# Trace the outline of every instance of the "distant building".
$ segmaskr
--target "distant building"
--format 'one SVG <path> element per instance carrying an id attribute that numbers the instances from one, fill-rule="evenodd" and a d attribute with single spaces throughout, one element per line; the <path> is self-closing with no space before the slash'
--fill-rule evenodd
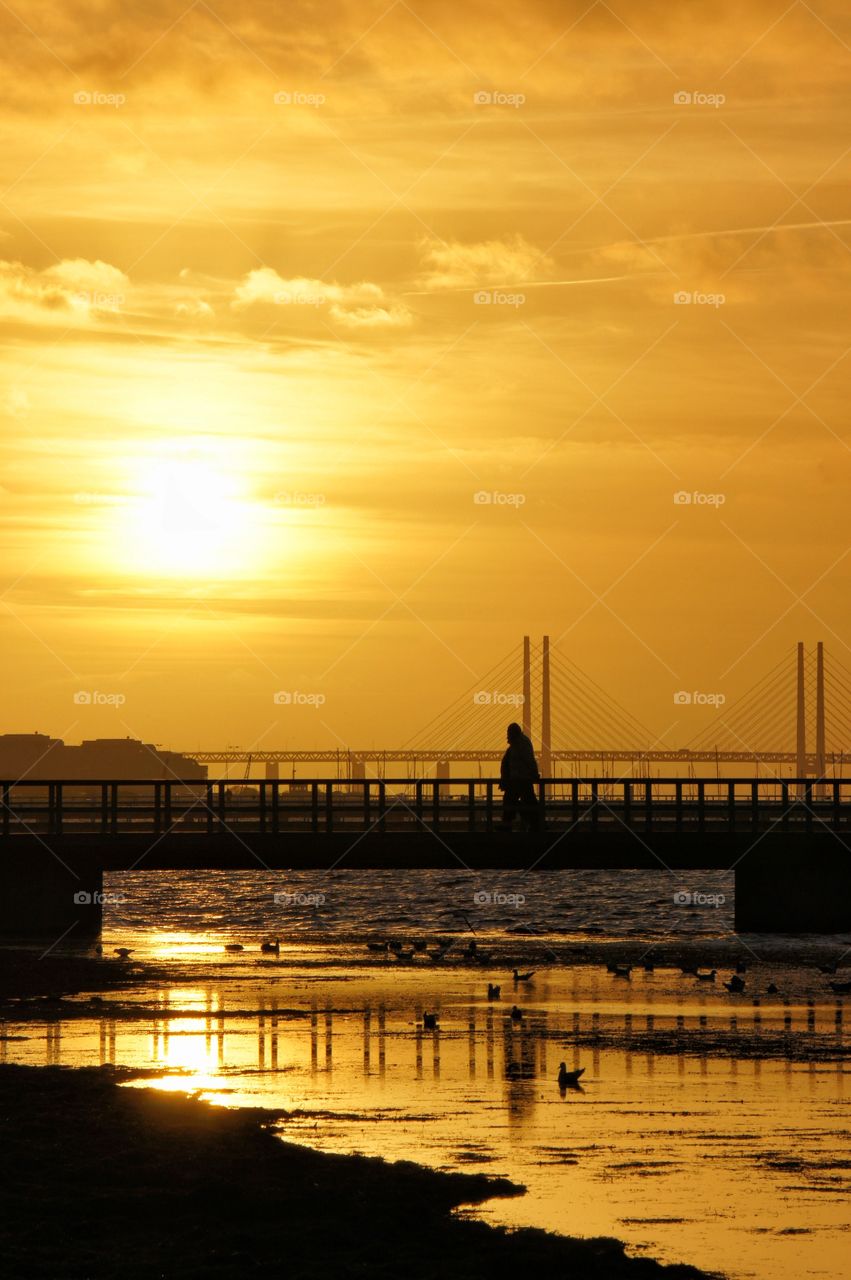
<path id="1" fill-rule="evenodd" d="M 78 746 L 67 746 L 62 740 L 35 733 L 0 735 L 0 778 L 9 782 L 24 777 L 34 780 L 62 779 L 73 780 L 206 780 L 207 767 L 180 753 L 162 750 L 132 738 L 86 740 Z"/>

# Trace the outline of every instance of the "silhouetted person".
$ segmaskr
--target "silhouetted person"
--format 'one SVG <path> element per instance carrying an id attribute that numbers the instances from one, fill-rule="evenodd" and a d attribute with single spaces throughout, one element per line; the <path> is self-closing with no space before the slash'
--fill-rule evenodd
<path id="1" fill-rule="evenodd" d="M 510 829 L 518 810 L 530 828 L 536 828 L 539 823 L 538 805 L 534 784 L 540 776 L 531 741 L 523 732 L 519 724 L 512 722 L 507 729 L 508 747 L 502 759 L 499 786 L 503 793 L 502 829 Z"/>

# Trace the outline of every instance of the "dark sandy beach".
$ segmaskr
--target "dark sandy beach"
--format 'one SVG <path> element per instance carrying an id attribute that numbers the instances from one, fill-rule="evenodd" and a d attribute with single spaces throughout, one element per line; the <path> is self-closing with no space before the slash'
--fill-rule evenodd
<path id="1" fill-rule="evenodd" d="M 5 1274 L 29 1280 L 151 1280 L 158 1278 L 242 1277 L 261 1273 L 291 1277 L 482 1277 L 523 1270 L 547 1277 L 697 1280 L 703 1273 L 689 1267 L 662 1267 L 652 1261 L 626 1259 L 621 1244 L 612 1240 L 572 1241 L 537 1231 L 505 1232 L 449 1216 L 454 1206 L 518 1192 L 508 1183 L 479 1176 L 436 1174 L 417 1167 L 362 1158 L 322 1155 L 280 1141 L 270 1130 L 271 1113 L 215 1108 L 190 1098 L 116 1087 L 130 1072 L 0 1067 L 0 1133 L 9 1186 L 0 1238 Z"/>
<path id="2" fill-rule="evenodd" d="M 611 1239 L 573 1240 L 534 1230 L 511 1232 L 450 1215 L 455 1207 L 523 1193 L 521 1188 L 501 1178 L 432 1172 L 413 1164 L 319 1153 L 280 1140 L 271 1127 L 281 1118 L 269 1110 L 229 1110 L 179 1095 L 118 1086 L 148 1073 L 111 1068 L 81 1069 L 0 1066 L 0 1138 L 8 1188 L 0 1235 L 5 1274 L 27 1280 L 179 1280 L 212 1276 L 235 1279 L 262 1272 L 307 1280 L 325 1277 L 491 1277 L 507 1270 L 533 1269 L 538 1277 L 697 1280 L 706 1273 L 687 1266 L 664 1267 L 649 1259 L 628 1259 L 620 1242 Z M 48 1017 L 62 995 L 127 987 L 153 977 L 153 967 L 127 967 L 97 958 L 45 956 L 36 966 L 26 952 L 4 951 L 0 989 L 3 1012 Z"/>

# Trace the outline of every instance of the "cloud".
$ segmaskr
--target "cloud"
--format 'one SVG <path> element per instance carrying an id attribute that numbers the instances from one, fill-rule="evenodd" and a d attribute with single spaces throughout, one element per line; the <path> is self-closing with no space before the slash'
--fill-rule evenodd
<path id="1" fill-rule="evenodd" d="M 117 311 L 124 302 L 130 281 L 121 270 L 103 261 L 78 258 L 65 260 L 39 271 L 18 262 L 0 261 L 0 307 L 5 317 L 32 323 L 43 323 L 56 313 L 61 313 L 61 322 L 86 321 L 92 316 Z"/>
<path id="2" fill-rule="evenodd" d="M 213 307 L 208 303 L 202 299 L 196 299 L 194 298 L 179 302 L 174 306 L 175 315 L 180 317 L 199 318 L 207 318 L 212 317 L 215 313 Z"/>
<path id="3" fill-rule="evenodd" d="M 529 282 L 553 269 L 553 262 L 519 234 L 510 239 L 482 241 L 473 243 L 424 241 L 419 248 L 427 268 L 421 278 L 421 285 L 427 290 L 475 288 L 486 284 L 501 285 Z"/>
<path id="4" fill-rule="evenodd" d="M 283 278 L 271 267 L 262 267 L 249 272 L 236 287 L 231 305 L 234 310 L 243 311 L 255 305 L 298 308 L 319 310 L 327 306 L 330 317 L 337 322 L 351 328 L 372 328 L 401 327 L 411 323 L 412 315 L 404 304 L 388 301 L 380 285 L 364 281 L 349 286 L 305 277 Z"/>
<path id="5" fill-rule="evenodd" d="M 792 287 L 800 300 L 826 294 L 845 296 L 847 292 L 849 220 L 839 219 L 799 223 L 755 225 L 705 231 L 689 231 L 651 238 L 643 242 L 624 240 L 590 250 L 590 260 L 597 269 L 616 266 L 642 285 L 649 298 L 669 302 L 672 288 L 718 290 L 738 302 L 762 302 L 773 305 L 775 295 L 786 296 Z"/>
<path id="6" fill-rule="evenodd" d="M 412 316 L 409 310 L 403 306 L 395 305 L 388 307 L 358 307 L 348 309 L 335 305 L 330 308 L 330 315 L 337 322 L 353 329 L 363 328 L 368 329 L 405 327 L 411 324 Z"/>

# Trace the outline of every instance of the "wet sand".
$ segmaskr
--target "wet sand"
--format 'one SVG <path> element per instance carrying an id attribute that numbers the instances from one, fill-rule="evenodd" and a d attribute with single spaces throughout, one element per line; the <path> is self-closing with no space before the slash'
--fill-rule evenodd
<path id="1" fill-rule="evenodd" d="M 701 1273 L 689 1267 L 662 1268 L 651 1261 L 627 1259 L 616 1240 L 571 1241 L 536 1231 L 507 1232 L 449 1215 L 454 1207 L 520 1191 L 510 1184 L 476 1175 L 436 1174 L 413 1165 L 320 1154 L 281 1142 L 270 1129 L 271 1112 L 214 1108 L 199 1101 L 153 1091 L 116 1088 L 126 1074 L 107 1069 L 30 1068 L 0 1067 L 0 1139 L 10 1180 L 0 1240 L 6 1274 L 34 1280 L 144 1280 L 212 1277 L 239 1280 L 261 1271 L 298 1280 L 347 1277 L 463 1277 L 476 1280 L 524 1268 L 542 1278 L 560 1276 L 598 1280 L 700 1280 Z"/>
<path id="2" fill-rule="evenodd" d="M 389 956 L 363 963 L 363 944 L 343 963 L 258 955 L 258 948 L 229 957 L 221 943 L 194 937 L 191 952 L 178 961 L 158 951 L 137 965 L 106 957 L 18 957 L 18 977 L 32 976 L 23 998 L 0 985 L 4 1031 L 0 1056 L 22 1066 L 131 1067 L 124 1094 L 193 1093 L 214 1105 L 213 1114 L 248 1114 L 315 1158 L 384 1157 L 391 1172 L 414 1160 L 423 1178 L 474 1169 L 498 1176 L 498 1185 L 477 1182 L 454 1199 L 471 1225 L 505 1228 L 546 1228 L 568 1247 L 591 1248 L 590 1267 L 601 1248 L 587 1237 L 618 1238 L 632 1260 L 693 1265 L 739 1277 L 842 1277 L 847 1225 L 843 1205 L 851 1166 L 845 1085 L 849 1045 L 840 999 L 824 1000 L 828 982 L 813 963 L 792 965 L 780 955 L 748 968 L 746 995 L 730 996 L 720 984 L 702 984 L 671 964 L 680 951 L 657 952 L 660 968 L 621 983 L 604 969 L 609 946 L 539 970 L 533 982 L 515 994 L 509 973 L 499 1002 L 486 1001 L 487 974 L 477 964 L 399 965 Z M 586 1067 L 585 1089 L 560 1096 L 554 1078 L 559 1059 Z M 569 1266 L 573 1275 L 643 1274 L 623 1271 L 620 1244 L 601 1272 Z M 428 1008 L 439 1011 L 439 1029 L 425 1033 L 421 1013 Z M 513 1025 L 508 1013 L 515 998 L 524 1006 L 523 1023 Z M 767 997 L 770 978 L 781 990 Z"/>

